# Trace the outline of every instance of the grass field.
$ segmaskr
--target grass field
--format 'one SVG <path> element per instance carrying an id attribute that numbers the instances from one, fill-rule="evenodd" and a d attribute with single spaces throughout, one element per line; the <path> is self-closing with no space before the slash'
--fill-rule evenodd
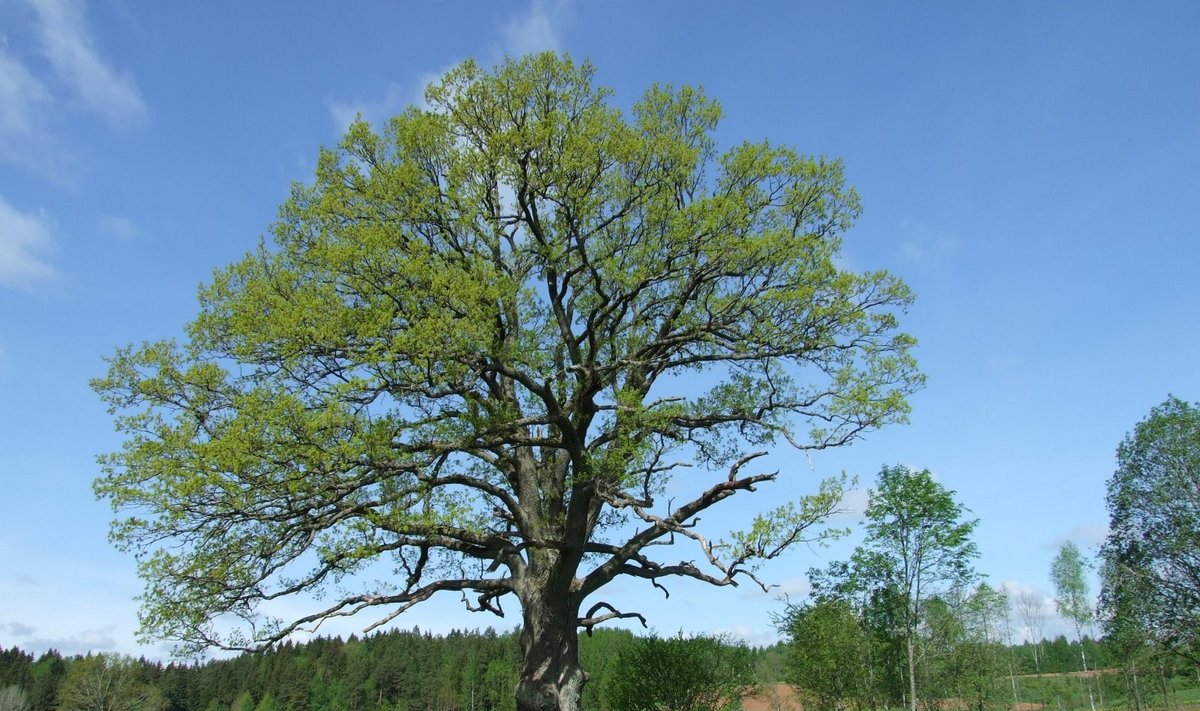
<path id="1" fill-rule="evenodd" d="M 1098 711 L 1126 711 L 1130 708 L 1125 678 L 1119 670 L 1016 676 L 1018 704 L 1005 703 L 990 707 L 995 711 L 1090 711 L 1094 707 Z M 1196 678 L 1156 678 L 1151 676 L 1141 680 L 1144 700 L 1143 709 L 1163 709 L 1167 711 L 1200 711 L 1200 685 Z M 801 695 L 787 684 L 763 685 L 758 694 L 743 701 L 743 711 L 802 711 Z M 948 709 L 968 709 L 965 703 L 948 700 L 941 704 Z"/>
<path id="2" fill-rule="evenodd" d="M 1130 709 L 1128 682 L 1119 669 L 1058 674 L 1028 675 L 1017 677 L 1018 698 L 1022 701 L 1046 709 L 1058 711 L 1071 711 L 1075 709 Z M 1144 702 L 1149 708 L 1176 709 L 1195 707 L 1194 711 L 1200 711 L 1200 689 L 1195 678 L 1157 676 L 1149 673 L 1139 678 L 1140 690 Z"/>

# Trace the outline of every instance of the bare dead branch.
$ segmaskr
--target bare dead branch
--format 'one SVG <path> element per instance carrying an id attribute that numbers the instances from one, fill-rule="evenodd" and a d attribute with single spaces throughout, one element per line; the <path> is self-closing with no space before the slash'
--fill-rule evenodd
<path id="1" fill-rule="evenodd" d="M 588 636 L 592 636 L 594 626 L 613 619 L 626 619 L 635 618 L 639 620 L 643 628 L 647 628 L 647 621 L 642 614 L 635 612 L 624 613 L 619 611 L 608 602 L 596 602 L 584 616 L 578 620 L 577 625 L 585 628 Z M 603 609 L 611 611 L 596 618 L 595 613 Z"/>

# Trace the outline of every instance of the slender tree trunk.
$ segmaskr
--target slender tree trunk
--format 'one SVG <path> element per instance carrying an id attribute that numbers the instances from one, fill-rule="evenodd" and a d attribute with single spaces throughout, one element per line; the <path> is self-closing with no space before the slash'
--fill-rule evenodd
<path id="1" fill-rule="evenodd" d="M 907 647 L 909 682 L 909 699 L 910 711 L 917 711 L 917 703 L 915 673 L 915 667 L 914 632 L 910 630 L 907 636 Z"/>
<path id="2" fill-rule="evenodd" d="M 1138 701 L 1138 711 L 1141 711 L 1142 704 L 1141 697 L 1141 689 L 1138 685 L 1138 663 L 1134 662 L 1133 675 L 1133 690 L 1134 696 Z"/>
<path id="3" fill-rule="evenodd" d="M 1077 634 L 1080 642 L 1080 646 L 1083 675 L 1083 680 L 1088 694 L 1091 711 L 1095 711 L 1096 707 L 1092 689 L 1091 681 L 1087 674 L 1088 670 L 1086 654 L 1084 647 L 1084 641 L 1082 633 Z"/>
<path id="4" fill-rule="evenodd" d="M 579 662 L 577 622 L 578 612 L 574 597 L 564 591 L 560 594 L 551 593 L 529 595 L 522 599 L 523 623 L 519 638 L 523 659 L 516 693 L 517 711 L 579 711 L 582 690 L 587 678 Z"/>
<path id="5" fill-rule="evenodd" d="M 1134 711 L 1141 711 L 1142 703 L 1141 704 L 1140 690 L 1138 684 L 1137 675 L 1136 660 L 1131 665 L 1131 669 L 1128 675 L 1132 689 L 1132 694 L 1134 709 Z"/>
<path id="6" fill-rule="evenodd" d="M 875 671 L 875 655 L 872 647 L 868 646 L 867 696 L 870 704 L 870 708 L 874 711 L 878 708 L 878 702 L 877 683 Z M 1198 670 L 1198 678 L 1200 678 L 1200 670 Z M 869 645 L 873 643 L 868 642 Z"/>
<path id="7" fill-rule="evenodd" d="M 1019 698 L 1017 684 L 1015 680 L 1015 672 L 1012 657 L 1012 651 L 1010 646 L 1009 651 L 1009 658 L 1008 662 L 1010 682 L 1011 686 L 1013 702 L 1013 708 L 1016 709 L 1019 703 Z"/>

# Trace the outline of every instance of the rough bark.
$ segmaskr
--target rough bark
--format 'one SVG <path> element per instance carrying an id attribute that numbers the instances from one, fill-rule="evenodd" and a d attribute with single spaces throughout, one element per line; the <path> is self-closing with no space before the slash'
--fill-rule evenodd
<path id="1" fill-rule="evenodd" d="M 523 623 L 519 639 L 523 658 L 516 694 L 518 711 L 579 711 L 583 686 L 588 679 L 579 662 L 577 625 L 578 619 L 578 602 L 569 589 L 569 581 L 561 581 L 567 583 L 566 587 L 560 584 L 554 585 L 547 592 L 531 588 L 522 598 Z"/>

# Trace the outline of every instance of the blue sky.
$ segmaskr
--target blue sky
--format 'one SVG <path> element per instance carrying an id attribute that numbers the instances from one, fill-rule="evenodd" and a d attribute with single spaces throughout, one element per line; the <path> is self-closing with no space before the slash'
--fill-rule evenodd
<path id="1" fill-rule="evenodd" d="M 847 236 L 844 263 L 854 270 L 886 268 L 903 277 L 919 296 L 903 326 L 916 337 L 928 387 L 912 399 L 912 424 L 885 430 L 850 448 L 815 455 L 775 454 L 784 476 L 774 489 L 733 507 L 714 523 L 731 525 L 780 498 L 811 491 L 819 475 L 846 470 L 869 482 L 885 462 L 930 468 L 979 519 L 980 568 L 992 583 L 1049 594 L 1048 567 L 1058 545 L 1069 538 L 1091 551 L 1105 533 L 1104 489 L 1121 436 L 1169 394 L 1200 401 L 1200 324 L 1190 295 L 1200 263 L 1200 54 L 1196 41 L 1200 3 L 757 3 L 540 1 L 437 3 L 134 3 L 123 0 L 0 0 L 0 523 L 0 646 L 136 652 L 162 658 L 165 646 L 135 646 L 137 580 L 133 561 L 107 544 L 108 505 L 92 498 L 96 454 L 120 445 L 102 405 L 86 385 L 117 346 L 175 335 L 196 312 L 196 285 L 258 243 L 292 182 L 310 178 L 319 145 L 332 145 L 355 113 L 377 121 L 418 100 L 423 84 L 467 57 L 491 64 L 505 55 L 552 48 L 590 59 L 624 106 L 652 82 L 699 84 L 722 102 L 726 116 L 717 137 L 724 145 L 763 138 L 841 159 L 864 204 L 864 216 Z M 624 582 L 605 599 L 644 612 L 659 631 L 729 632 L 758 643 L 775 639 L 769 616 L 781 603 L 754 591 L 678 585 L 669 601 L 647 586 Z M 468 613 L 450 598 L 407 612 L 396 623 L 436 630 L 516 623 Z M 764 571 L 787 592 L 802 594 L 805 570 L 844 555 L 853 539 L 828 551 L 798 550 Z"/>

